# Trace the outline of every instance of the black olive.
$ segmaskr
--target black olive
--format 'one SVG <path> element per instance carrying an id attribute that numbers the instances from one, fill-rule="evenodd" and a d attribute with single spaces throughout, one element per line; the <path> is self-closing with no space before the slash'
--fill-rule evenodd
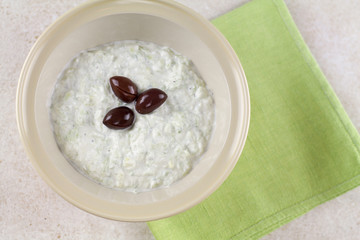
<path id="1" fill-rule="evenodd" d="M 124 129 L 129 127 L 133 124 L 135 116 L 134 117 L 134 113 L 130 108 L 123 106 L 122 107 L 118 107 L 111 110 L 106 114 L 103 120 L 103 124 L 109 128 L 112 129 Z"/>
<path id="2" fill-rule="evenodd" d="M 136 111 L 140 113 L 141 114 L 146 114 L 150 113 L 159 107 L 165 102 L 167 98 L 167 94 L 161 90 L 156 88 L 152 88 L 145 91 L 140 94 L 137 99 L 135 107 Z"/>

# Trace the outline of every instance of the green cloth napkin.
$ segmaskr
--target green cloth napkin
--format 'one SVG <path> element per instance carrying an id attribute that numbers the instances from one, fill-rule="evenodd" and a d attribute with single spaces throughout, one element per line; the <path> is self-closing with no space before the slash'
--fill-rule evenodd
<path id="1" fill-rule="evenodd" d="M 244 68 L 248 81 L 251 98 L 251 119 L 249 133 L 244 150 L 233 172 L 220 188 L 203 202 L 185 212 L 169 218 L 147 223 L 155 237 L 160 240 L 225 239 L 256 239 L 266 234 L 308 211 L 314 207 L 355 187 L 360 184 L 360 157 L 359 153 L 360 139 L 357 132 L 303 40 L 291 16 L 282 0 L 255 0 L 214 20 L 214 25 L 224 34 L 235 50 Z"/>

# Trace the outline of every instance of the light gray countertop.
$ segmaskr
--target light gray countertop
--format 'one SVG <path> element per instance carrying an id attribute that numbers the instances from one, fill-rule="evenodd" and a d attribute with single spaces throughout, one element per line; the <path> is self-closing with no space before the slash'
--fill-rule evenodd
<path id="1" fill-rule="evenodd" d="M 146 223 L 129 223 L 112 221 L 91 215 L 75 207 L 64 200 L 47 186 L 32 167 L 21 144 L 17 130 L 15 118 L 15 97 L 17 82 L 22 65 L 31 47 L 44 29 L 61 15 L 85 0 L 64 0 L 60 1 L 40 0 L 0 0 L 0 107 L 1 111 L 0 122 L 0 239 L 126 239 L 131 240 L 154 239 Z M 298 28 L 357 129 L 360 130 L 360 6 L 357 0 L 336 1 L 320 0 L 316 1 L 304 0 L 285 0 Z M 339 197 L 319 206 L 302 216 L 264 237 L 263 240 L 283 239 L 360 239 L 360 186 Z M 177 0 L 210 19 L 225 13 L 247 1 L 241 0 Z"/>

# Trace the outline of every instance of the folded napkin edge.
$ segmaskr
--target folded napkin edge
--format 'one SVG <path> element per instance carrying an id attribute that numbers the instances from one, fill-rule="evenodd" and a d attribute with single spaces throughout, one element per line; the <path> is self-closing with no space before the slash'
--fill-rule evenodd
<path id="1" fill-rule="evenodd" d="M 360 175 L 358 175 L 353 177 L 322 192 L 316 194 L 304 200 L 302 200 L 284 209 L 280 209 L 280 210 L 274 213 L 263 218 L 254 224 L 240 231 L 229 239 L 237 239 L 237 237 L 241 238 L 245 237 L 250 238 L 258 238 L 265 235 L 270 232 L 304 214 L 310 210 L 323 203 L 329 201 L 329 198 L 332 199 L 343 194 L 356 187 L 360 185 Z M 249 231 L 261 225 L 267 226 L 261 230 L 249 235 L 243 234 L 245 231 Z M 267 224 L 267 220 L 272 220 L 273 222 L 273 217 L 282 214 L 286 217 L 281 218 L 276 222 L 272 224 Z"/>
<path id="2" fill-rule="evenodd" d="M 324 74 L 321 69 L 310 50 L 306 44 L 293 19 L 288 8 L 283 0 L 272 0 L 284 25 L 285 25 L 287 30 L 294 41 L 302 56 L 315 78 L 317 79 L 321 87 L 322 91 L 331 105 L 338 118 L 342 124 L 353 144 L 353 145 L 360 156 L 360 141 L 357 130 L 354 125 L 353 125 L 344 108 L 332 87 L 328 82 Z M 356 134 L 352 136 L 351 132 L 355 132 Z"/>

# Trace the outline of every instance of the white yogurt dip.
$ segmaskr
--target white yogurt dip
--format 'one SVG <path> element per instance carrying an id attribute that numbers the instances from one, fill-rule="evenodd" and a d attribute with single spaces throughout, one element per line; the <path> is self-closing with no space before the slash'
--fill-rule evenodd
<path id="1" fill-rule="evenodd" d="M 50 113 L 54 132 L 57 143 L 64 156 L 81 172 L 91 179 L 107 187 L 120 189 L 125 191 L 140 192 L 155 188 L 168 186 L 186 175 L 205 151 L 212 132 L 215 110 L 213 98 L 205 83 L 201 78 L 190 60 L 170 48 L 142 41 L 121 41 L 103 45 L 82 52 L 72 60 L 58 78 L 51 100 Z M 140 93 L 150 88 L 158 88 L 164 91 L 168 97 L 165 103 L 150 114 L 142 115 L 135 111 L 134 103 L 126 104 L 116 97 L 109 86 L 109 78 L 116 75 L 128 77 L 136 84 Z M 104 117 L 109 110 L 120 106 L 126 106 L 134 110 L 135 116 L 135 122 L 131 128 L 123 130 L 113 130 L 106 127 L 102 122 Z"/>

